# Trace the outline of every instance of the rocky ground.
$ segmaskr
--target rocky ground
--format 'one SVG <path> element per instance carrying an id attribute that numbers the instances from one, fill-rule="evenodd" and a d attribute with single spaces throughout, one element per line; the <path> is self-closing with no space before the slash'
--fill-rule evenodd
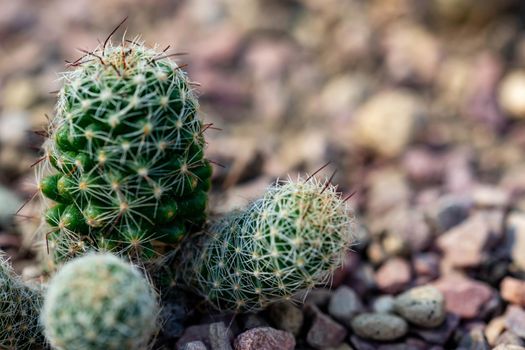
<path id="1" fill-rule="evenodd" d="M 35 263 L 34 248 L 27 245 L 39 222 L 39 200 L 30 201 L 16 218 L 11 215 L 36 192 L 32 165 L 38 158 L 42 138 L 28 130 L 40 130 L 53 110 L 54 94 L 48 93 L 60 87 L 56 73 L 64 69 L 64 60 L 78 57 L 77 48 L 92 48 L 127 14 L 130 37 L 139 32 L 147 42 L 191 53 L 181 58 L 193 80 L 199 81 L 204 118 L 223 130 L 209 132 L 208 157 L 225 166 L 215 168 L 211 210 L 219 214 L 244 205 L 276 177 L 314 171 L 329 160 L 331 164 L 323 171 L 328 175 L 338 169 L 334 180 L 345 194 L 358 191 L 351 199 L 361 224 L 344 267 L 337 271 L 330 286 L 312 291 L 303 305 L 278 304 L 256 315 L 229 315 L 214 313 L 183 292 L 166 296 L 164 314 L 166 325 L 157 347 L 168 349 L 367 349 L 525 349 L 525 14 L 525 7 L 517 0 L 430 0 L 425 2 L 414 0 L 219 0 L 215 1 L 53 0 L 0 0 L 0 247 L 12 257 L 16 268 L 27 279 L 39 278 L 42 269 Z"/>

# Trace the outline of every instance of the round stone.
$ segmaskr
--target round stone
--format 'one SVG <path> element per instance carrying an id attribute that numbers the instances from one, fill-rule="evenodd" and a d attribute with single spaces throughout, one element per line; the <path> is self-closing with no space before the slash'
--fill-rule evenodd
<path id="1" fill-rule="evenodd" d="M 394 302 L 394 308 L 396 312 L 408 321 L 416 325 L 429 328 L 436 327 L 443 323 L 446 316 L 444 295 L 437 288 L 427 285 L 425 286 L 415 287 L 399 295 Z"/>
<path id="2" fill-rule="evenodd" d="M 388 341 L 397 339 L 404 336 L 407 332 L 408 326 L 405 320 L 397 316 L 383 313 L 365 313 L 353 318 L 351 325 L 353 330 L 358 336 L 367 339 L 382 341 Z"/>

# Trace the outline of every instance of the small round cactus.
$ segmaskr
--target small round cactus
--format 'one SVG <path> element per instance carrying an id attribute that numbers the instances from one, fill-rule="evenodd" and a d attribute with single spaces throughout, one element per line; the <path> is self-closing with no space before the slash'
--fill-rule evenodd
<path id="1" fill-rule="evenodd" d="M 151 286 L 139 270 L 111 254 L 90 254 L 73 260 L 65 265 L 51 281 L 45 296 L 41 319 L 45 329 L 45 335 L 54 348 L 72 350 L 123 349 L 136 350 L 145 349 L 158 328 L 158 318 L 159 308 L 155 293 Z"/>
<path id="2" fill-rule="evenodd" d="M 291 299 L 300 291 L 308 290 L 319 284 L 328 282 L 333 271 L 342 264 L 343 258 L 352 242 L 352 214 L 335 187 L 326 180 L 322 182 L 314 178 L 305 180 L 300 178 L 296 181 L 285 181 L 270 187 L 262 198 L 254 202 L 246 211 L 233 213 L 213 224 L 207 232 L 189 242 L 198 248 L 182 249 L 183 253 L 175 268 L 180 268 L 182 281 L 190 281 L 194 289 L 217 308 L 236 311 L 257 311 L 276 301 Z"/>
<path id="3" fill-rule="evenodd" d="M 212 167 L 203 155 L 205 125 L 197 118 L 198 102 L 186 73 L 163 53 L 135 41 L 125 41 L 118 47 L 108 42 L 71 65 L 74 69 L 63 74 L 64 85 L 60 91 L 55 116 L 50 122 L 47 141 L 44 145 L 45 156 L 39 167 L 39 190 L 46 199 L 45 221 L 51 228 L 46 230 L 46 239 L 53 251 L 55 260 L 64 261 L 91 250 L 111 251 L 121 255 L 147 260 L 162 254 L 164 248 L 176 243 L 185 235 L 204 221 Z"/>
<path id="4" fill-rule="evenodd" d="M 45 346 L 45 339 L 39 321 L 39 314 L 43 299 L 41 290 L 25 285 L 21 279 L 15 275 L 9 263 L 4 257 L 0 256 L 0 349 L 33 349 Z"/>

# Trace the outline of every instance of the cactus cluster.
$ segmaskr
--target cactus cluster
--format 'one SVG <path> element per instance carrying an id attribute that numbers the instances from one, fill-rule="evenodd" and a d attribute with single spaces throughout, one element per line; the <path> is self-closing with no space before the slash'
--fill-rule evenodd
<path id="1" fill-rule="evenodd" d="M 186 234 L 204 221 L 212 167 L 203 155 L 204 141 L 203 132 L 206 128 L 197 116 L 198 102 L 186 73 L 163 53 L 135 41 L 124 41 L 117 47 L 108 42 L 70 65 L 75 68 L 63 74 L 64 85 L 60 91 L 55 115 L 49 126 L 49 137 L 44 145 L 45 155 L 39 167 L 39 190 L 47 199 L 45 219 L 51 228 L 46 229 L 46 238 L 56 261 L 64 261 L 91 250 L 106 250 L 138 259 L 147 260 L 159 255 L 165 246 L 176 243 Z"/>
<path id="2" fill-rule="evenodd" d="M 315 178 L 305 179 L 300 178 L 296 181 L 279 182 L 269 188 L 261 199 L 254 202 L 244 211 L 231 214 L 213 224 L 206 233 L 188 240 L 188 245 L 174 267 L 180 271 L 180 280 L 191 283 L 193 288 L 218 309 L 237 311 L 256 311 L 264 308 L 270 303 L 281 300 L 291 300 L 299 292 L 329 281 L 330 273 L 342 264 L 343 257 L 352 242 L 352 216 L 346 203 L 329 180 L 320 181 Z"/>
<path id="3" fill-rule="evenodd" d="M 58 349 L 146 349 L 158 328 L 158 300 L 149 282 L 140 271 L 117 256 L 125 256 L 127 261 L 164 263 L 173 257 L 173 263 L 164 266 L 180 282 L 203 296 L 216 308 L 238 312 L 259 310 L 274 302 L 294 299 L 299 293 L 329 281 L 332 271 L 341 265 L 344 256 L 352 241 L 353 216 L 345 200 L 328 179 L 321 181 L 312 177 L 277 182 L 246 209 L 229 214 L 201 230 L 206 218 L 207 193 L 210 187 L 211 167 L 203 155 L 205 125 L 197 118 L 198 102 L 186 73 L 165 54 L 136 41 L 123 40 L 119 46 L 108 41 L 71 64 L 75 69 L 63 74 L 64 85 L 60 92 L 55 115 L 50 122 L 44 156 L 38 168 L 39 186 L 45 205 L 46 239 L 57 263 L 66 262 L 50 282 L 43 301 L 40 293 L 22 285 L 6 267 L 0 271 L 2 294 L 0 319 L 5 326 L 0 331 L 0 346 L 24 349 L 27 344 L 44 344 L 39 318 L 50 345 Z M 156 264 L 147 264 L 148 274 Z"/>
<path id="4" fill-rule="evenodd" d="M 41 290 L 25 285 L 21 279 L 15 275 L 9 263 L 4 257 L 0 256 L 0 349 L 15 349 L 19 350 L 32 349 L 40 347 L 44 347 L 45 341 L 41 327 L 39 323 L 39 314 L 43 299 Z"/>
<path id="5" fill-rule="evenodd" d="M 110 254 L 90 254 L 67 263 L 53 278 L 46 293 L 41 317 L 47 339 L 55 349 L 79 350 L 118 349 L 141 350 L 146 348 L 158 328 L 158 317 L 159 309 L 156 296 L 151 286 L 138 269 Z"/>

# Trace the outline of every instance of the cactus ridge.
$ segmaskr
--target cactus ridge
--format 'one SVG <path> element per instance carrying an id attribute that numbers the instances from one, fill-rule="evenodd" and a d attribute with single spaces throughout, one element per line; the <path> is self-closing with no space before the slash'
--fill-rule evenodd
<path id="1" fill-rule="evenodd" d="M 4 257 L 0 255 L 0 348 L 5 349 L 18 349 L 22 350 L 42 347 L 46 344 L 42 329 L 39 322 L 39 314 L 43 299 L 41 290 L 27 285 L 14 273 L 9 262 Z"/>
<path id="2" fill-rule="evenodd" d="M 149 283 L 138 269 L 108 253 L 103 254 L 91 254 L 69 261 L 53 278 L 46 293 L 41 319 L 45 329 L 45 334 L 51 345 L 58 349 L 78 350 L 119 349 L 140 350 L 148 348 L 152 337 L 157 332 L 159 325 L 158 320 L 159 308 L 156 295 Z"/>
<path id="3" fill-rule="evenodd" d="M 190 81 L 181 67 L 153 48 L 148 48 L 136 40 L 115 46 L 110 43 L 91 52 L 74 64 L 75 69 L 61 74 L 64 85 L 60 91 L 55 116 L 49 124 L 49 140 L 44 144 L 45 158 L 39 167 L 39 190 L 47 200 L 46 222 L 51 228 L 47 235 L 56 261 L 64 261 L 90 250 L 107 250 L 142 259 L 150 259 L 163 253 L 159 246 L 176 243 L 188 232 L 203 222 L 211 176 L 211 165 L 204 157 L 203 123 L 197 116 L 198 102 Z"/>
<path id="4" fill-rule="evenodd" d="M 330 281 L 332 271 L 341 265 L 347 251 L 353 240 L 353 217 L 349 208 L 336 189 L 328 180 L 321 181 L 314 178 L 306 180 L 300 178 L 296 181 L 291 180 L 279 182 L 269 188 L 262 198 L 252 203 L 245 211 L 233 213 L 219 220 L 197 239 L 190 240 L 190 244 L 200 247 L 185 255 L 178 262 L 182 281 L 190 281 L 197 292 L 202 295 L 216 308 L 240 312 L 259 310 L 278 300 L 293 300 L 300 292 Z"/>

